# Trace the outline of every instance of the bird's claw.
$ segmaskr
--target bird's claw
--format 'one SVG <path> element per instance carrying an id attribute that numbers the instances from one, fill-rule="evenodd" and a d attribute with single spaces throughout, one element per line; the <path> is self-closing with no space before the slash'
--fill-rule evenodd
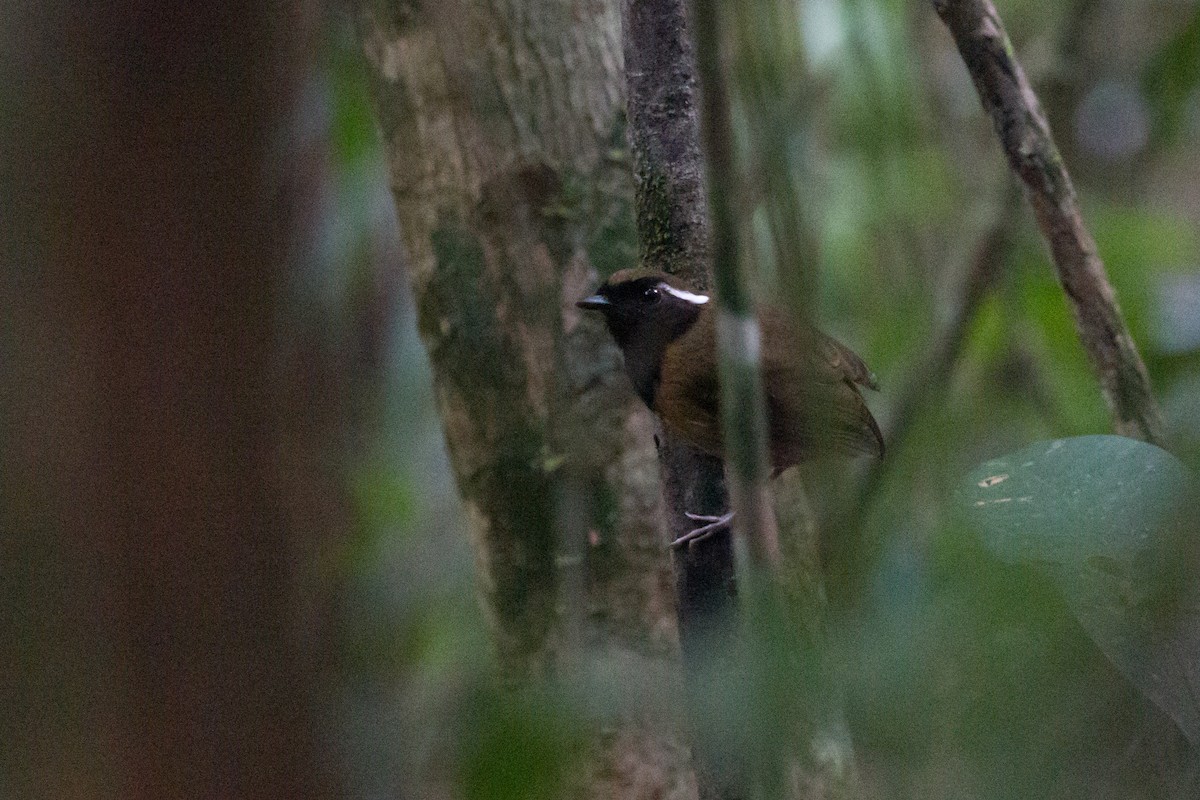
<path id="1" fill-rule="evenodd" d="M 718 516 L 695 514 L 685 511 L 685 516 L 689 519 L 704 524 L 676 538 L 671 544 L 672 549 L 676 549 L 702 541 L 723 530 L 728 529 L 733 518 L 733 512 Z"/>

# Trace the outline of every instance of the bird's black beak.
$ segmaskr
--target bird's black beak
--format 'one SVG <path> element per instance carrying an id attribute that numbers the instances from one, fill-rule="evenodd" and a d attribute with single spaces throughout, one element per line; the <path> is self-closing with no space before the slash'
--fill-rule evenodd
<path id="1" fill-rule="evenodd" d="M 577 301 L 577 307 L 590 310 L 602 310 L 612 304 L 604 295 L 596 294 Z"/>

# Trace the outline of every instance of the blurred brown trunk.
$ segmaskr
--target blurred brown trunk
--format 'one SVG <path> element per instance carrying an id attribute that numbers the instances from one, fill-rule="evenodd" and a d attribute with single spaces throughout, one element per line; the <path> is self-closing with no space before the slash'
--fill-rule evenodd
<path id="1" fill-rule="evenodd" d="M 469 515 L 483 606 L 488 617 L 502 680 L 513 686 L 564 673 L 578 686 L 577 665 L 614 670 L 626 696 L 664 697 L 678 689 L 669 561 L 664 550 L 652 422 L 624 384 L 614 349 L 595 320 L 583 320 L 573 304 L 603 274 L 635 264 L 637 251 L 632 218 L 632 184 L 623 128 L 623 80 L 619 8 L 615 1 L 537 0 L 532 3 L 487 3 L 470 0 L 417 4 L 396 1 L 361 3 L 360 27 L 374 88 L 424 341 L 430 353 L 450 456 Z M 678 797 L 693 792 L 675 727 L 662 708 L 619 708 L 582 779 L 584 794 L 596 797 Z M 635 689 L 655 679 L 664 684 L 647 693 Z"/>
<path id="2" fill-rule="evenodd" d="M 117 4 L 99 6 L 59 3 L 9 9 L 0 28 L 0 61 L 17 71 L 3 81 L 6 118 L 0 129 L 2 224 L 0 231 L 3 390 L 0 394 L 0 525 L 3 529 L 0 656 L 0 730 L 4 795 L 27 798 L 330 797 L 330 785 L 316 737 L 314 693 L 325 641 L 308 592 L 317 530 L 335 532 L 343 521 L 330 464 L 292 458 L 297 430 L 328 433 L 287 416 L 302 408 L 313 378 L 281 367 L 280 342 L 296 333 L 279 306 L 295 244 L 299 199 L 293 183 L 295 100 L 312 22 L 303 5 L 216 3 Z M 287 509 L 301 495 L 312 498 L 303 517 Z"/>

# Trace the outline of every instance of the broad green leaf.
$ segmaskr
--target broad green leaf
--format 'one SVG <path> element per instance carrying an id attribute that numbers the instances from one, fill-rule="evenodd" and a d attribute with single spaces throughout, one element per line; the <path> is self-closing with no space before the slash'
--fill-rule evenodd
<path id="1" fill-rule="evenodd" d="M 1195 538 L 1200 517 L 1190 502 L 1191 476 L 1179 460 L 1158 447 L 1118 436 L 1087 436 L 1036 443 L 1023 450 L 989 461 L 974 470 L 957 496 L 966 516 L 982 534 L 986 546 L 1002 562 L 1029 565 L 1047 574 L 1061 590 L 1073 614 L 1102 651 L 1135 686 L 1172 717 L 1192 743 L 1200 747 L 1200 586 Z"/>

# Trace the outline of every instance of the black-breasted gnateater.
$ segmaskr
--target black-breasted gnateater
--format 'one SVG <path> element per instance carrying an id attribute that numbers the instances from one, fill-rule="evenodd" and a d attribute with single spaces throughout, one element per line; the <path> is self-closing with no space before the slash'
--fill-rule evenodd
<path id="1" fill-rule="evenodd" d="M 625 368 L 636 392 L 669 431 L 703 452 L 724 458 L 717 359 L 716 315 L 711 296 L 695 292 L 678 279 L 661 272 L 631 268 L 614 273 L 593 295 L 577 302 L 578 307 L 601 312 L 624 357 Z M 770 307 L 758 309 L 762 335 L 761 369 L 766 403 L 771 467 L 775 475 L 792 465 L 828 455 L 884 455 L 884 439 L 858 387 L 876 388 L 873 374 L 853 351 L 813 327 L 794 323 L 786 314 Z M 696 541 L 728 525 L 731 515 L 716 518 L 688 515 L 707 524 L 676 539 L 674 546 Z"/>

